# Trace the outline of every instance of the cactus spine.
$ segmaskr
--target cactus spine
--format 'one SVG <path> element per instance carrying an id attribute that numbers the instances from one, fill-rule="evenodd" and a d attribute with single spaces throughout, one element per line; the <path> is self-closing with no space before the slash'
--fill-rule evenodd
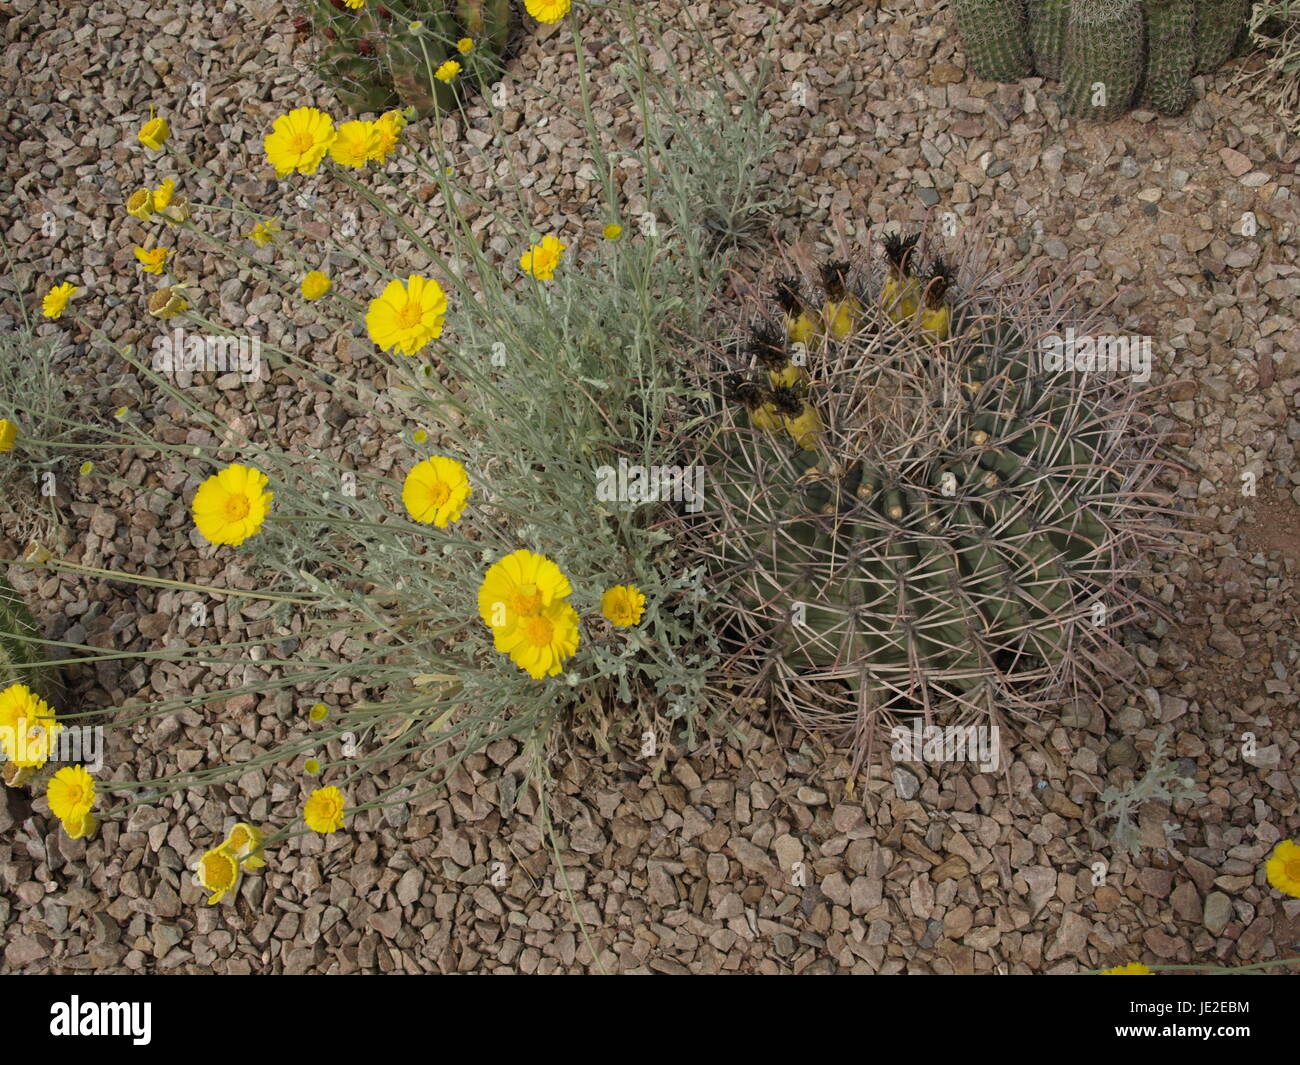
<path id="1" fill-rule="evenodd" d="M 955 0 L 958 25 L 967 55 L 976 74 L 985 80 L 1010 81 L 1028 76 L 1032 71 L 1028 43 L 1024 0 Z"/>
<path id="2" fill-rule="evenodd" d="M 1053 79 L 1060 79 L 1066 43 L 1070 0 L 1029 0 L 1028 11 L 1028 21 L 1034 68 L 1038 74 Z"/>
<path id="3" fill-rule="evenodd" d="M 1192 94 L 1190 81 L 1196 62 L 1195 14 L 1191 0 L 1146 0 L 1148 51 L 1145 98 L 1160 114 L 1173 115 L 1183 112 Z"/>
<path id="4" fill-rule="evenodd" d="M 1110 120 L 1127 112 L 1141 80 L 1143 49 L 1143 23 L 1138 0 L 1071 0 L 1063 72 L 1066 100 L 1071 113 L 1080 117 Z"/>
<path id="5" fill-rule="evenodd" d="M 1232 57 L 1243 28 L 1249 16 L 1249 0 L 1196 0 L 1196 73 L 1212 73 Z"/>

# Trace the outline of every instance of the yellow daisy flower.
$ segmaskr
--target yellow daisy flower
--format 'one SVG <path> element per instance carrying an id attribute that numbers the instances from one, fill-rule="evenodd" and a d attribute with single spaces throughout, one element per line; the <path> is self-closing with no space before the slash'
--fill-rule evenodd
<path id="1" fill-rule="evenodd" d="M 77 822 L 91 811 L 95 801 L 96 791 L 94 778 L 82 765 L 59 768 L 47 785 L 47 799 L 52 813 L 63 822 Z"/>
<path id="2" fill-rule="evenodd" d="M 0 453 L 6 453 L 12 450 L 16 442 L 18 431 L 16 423 L 9 419 L 0 419 Z"/>
<path id="3" fill-rule="evenodd" d="M 417 444 L 424 444 L 428 439 L 428 434 L 426 430 L 422 429 L 417 429 L 412 435 L 413 442 Z"/>
<path id="4" fill-rule="evenodd" d="M 603 229 L 603 235 L 606 240 L 613 241 L 617 240 L 622 236 L 623 229 L 620 224 L 613 223 L 605 225 Z"/>
<path id="5" fill-rule="evenodd" d="M 264 248 L 273 242 L 275 234 L 281 232 L 277 218 L 265 221 L 259 221 L 246 235 L 260 248 Z"/>
<path id="6" fill-rule="evenodd" d="M 262 854 L 264 835 L 260 829 L 246 822 L 236 822 L 230 830 L 222 847 L 226 850 L 237 860 L 244 871 L 250 871 L 265 866 L 266 862 Z"/>
<path id="7" fill-rule="evenodd" d="M 327 275 L 320 271 L 314 270 L 305 275 L 301 282 L 300 289 L 304 298 L 310 301 L 318 300 L 330 291 L 331 282 Z"/>
<path id="8" fill-rule="evenodd" d="M 269 480 L 261 471 L 238 464 L 232 464 L 203 482 L 196 493 L 192 506 L 194 519 L 200 533 L 211 543 L 221 545 L 238 545 L 259 531 L 269 511 L 273 493 L 264 489 Z"/>
<path id="9" fill-rule="evenodd" d="M 474 49 L 474 43 L 473 39 L 469 37 L 458 39 L 456 47 L 461 55 L 468 55 Z"/>
<path id="10" fill-rule="evenodd" d="M 1266 874 L 1269 884 L 1286 894 L 1300 898 L 1300 845 L 1290 839 L 1279 842 L 1266 863 Z"/>
<path id="11" fill-rule="evenodd" d="M 138 132 L 138 141 L 151 150 L 160 150 L 163 144 L 170 137 L 170 130 L 166 121 L 160 117 L 154 117 L 144 124 Z"/>
<path id="12" fill-rule="evenodd" d="M 322 722 L 328 717 L 329 709 L 326 704 L 318 702 L 311 707 L 309 711 L 309 716 L 310 720 L 316 723 Z"/>
<path id="13" fill-rule="evenodd" d="M 313 791 L 304 805 L 304 818 L 309 828 L 319 833 L 332 833 L 343 826 L 345 815 L 344 809 L 345 801 L 342 792 L 336 787 L 331 786 Z"/>
<path id="14" fill-rule="evenodd" d="M 142 221 L 147 221 L 155 213 L 155 195 L 147 188 L 139 188 L 126 200 L 126 207 L 128 214 Z"/>
<path id="15" fill-rule="evenodd" d="M 341 124 L 328 150 L 331 158 L 340 165 L 356 168 L 363 168 L 374 153 L 377 143 L 377 135 L 374 123 L 366 121 L 354 120 Z"/>
<path id="16" fill-rule="evenodd" d="M 321 764 L 319 760 L 315 758 L 307 758 L 304 763 L 304 771 L 307 775 L 316 776 L 321 772 Z"/>
<path id="17" fill-rule="evenodd" d="M 408 513 L 415 521 L 427 524 L 432 523 L 441 528 L 458 521 L 462 514 L 472 489 L 464 466 L 455 460 L 441 456 L 433 456 L 415 465 L 408 473 L 403 484 L 402 500 Z"/>
<path id="18" fill-rule="evenodd" d="M 367 330 L 371 339 L 384 351 L 397 350 L 408 356 L 414 355 L 431 340 L 441 335 L 447 308 L 446 295 L 437 281 L 412 274 L 405 283 L 398 280 L 389 281 L 380 296 L 370 302 L 366 317 Z"/>
<path id="19" fill-rule="evenodd" d="M 616 627 L 629 627 L 638 624 L 644 615 L 646 597 L 635 585 L 619 585 L 610 588 L 603 593 L 601 604 L 602 615 Z"/>
<path id="20" fill-rule="evenodd" d="M 538 615 L 554 601 L 566 598 L 572 591 L 572 586 L 557 564 L 545 556 L 521 548 L 495 562 L 487 571 L 478 592 L 478 607 L 481 619 L 493 631 L 498 650 L 503 650 L 499 638 L 520 619 Z"/>
<path id="21" fill-rule="evenodd" d="M 540 280 L 551 280 L 567 245 L 563 244 L 554 235 L 548 235 L 538 244 L 531 247 L 520 259 L 521 268 Z"/>
<path id="22" fill-rule="evenodd" d="M 37 695 L 22 683 L 14 683 L 0 692 L 0 747 L 15 766 L 41 768 L 51 755 L 55 739 L 63 727 L 56 721 L 53 710 Z"/>
<path id="23" fill-rule="evenodd" d="M 144 272 L 154 274 L 162 274 L 170 250 L 164 248 L 146 249 L 137 245 L 134 250 L 134 255 L 140 263 Z"/>
<path id="24" fill-rule="evenodd" d="M 567 14 L 571 6 L 571 0 L 525 0 L 525 7 L 528 13 L 540 22 L 550 24 L 557 22 Z"/>
<path id="25" fill-rule="evenodd" d="M 1154 975 L 1151 969 L 1143 963 L 1138 962 L 1134 962 L 1125 965 L 1116 967 L 1102 971 L 1100 975 Z"/>
<path id="26" fill-rule="evenodd" d="M 449 59 L 440 65 L 434 74 L 435 78 L 445 83 L 449 83 L 461 72 L 462 68 L 461 64 L 455 60 Z"/>
<path id="27" fill-rule="evenodd" d="M 500 631 L 496 642 L 499 650 L 509 655 L 512 661 L 536 680 L 560 674 L 564 660 L 575 652 L 579 644 L 578 615 L 571 605 L 562 600 L 555 600 L 536 614 L 520 618 L 508 629 Z"/>
<path id="28" fill-rule="evenodd" d="M 195 883 L 213 894 L 208 900 L 208 905 L 213 905 L 220 901 L 228 894 L 233 894 L 237 888 L 240 876 L 240 863 L 230 851 L 223 844 L 204 853 L 196 863 Z"/>
<path id="29" fill-rule="evenodd" d="M 336 135 L 332 120 L 329 115 L 315 108 L 305 107 L 295 109 L 275 119 L 272 132 L 264 138 L 264 147 L 268 161 L 275 167 L 278 178 L 284 178 L 293 172 L 308 174 L 315 173 Z"/>
<path id="30" fill-rule="evenodd" d="M 42 305 L 42 311 L 44 316 L 51 319 L 59 319 L 71 299 L 78 293 L 79 289 L 70 283 L 65 282 L 50 289 L 43 298 Z"/>
<path id="31" fill-rule="evenodd" d="M 401 133 L 408 121 L 402 111 L 393 110 L 384 113 L 374 123 L 374 139 L 370 159 L 377 162 L 383 163 L 399 143 Z"/>

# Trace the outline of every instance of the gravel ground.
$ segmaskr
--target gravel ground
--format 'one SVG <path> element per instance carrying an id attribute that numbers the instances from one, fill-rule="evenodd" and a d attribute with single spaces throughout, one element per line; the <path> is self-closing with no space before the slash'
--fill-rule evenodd
<path id="1" fill-rule="evenodd" d="M 1198 102 L 1179 120 L 1139 113 L 1107 126 L 1063 120 L 1050 84 L 993 85 L 966 78 L 950 14 L 935 0 L 805 2 L 782 18 L 768 108 L 790 144 L 773 163 L 795 199 L 783 236 L 826 251 L 829 231 L 860 242 L 878 225 L 946 210 L 994 237 L 1004 258 L 1043 254 L 1115 301 L 1116 331 L 1153 337 L 1157 405 L 1187 472 L 1169 482 L 1204 534 L 1182 558 L 1154 560 L 1149 589 L 1172 617 L 1135 636 L 1140 697 L 1115 688 L 1102 703 L 1025 729 L 997 775 L 950 767 L 877 768 L 850 790 L 846 755 L 738 707 L 737 732 L 693 752 L 675 746 L 657 780 L 631 748 L 603 754 L 577 740 L 556 762 L 562 878 L 529 798 L 503 814 L 501 780 L 523 777 L 523 752 L 507 740 L 468 760 L 443 795 L 407 810 L 360 814 L 337 836 L 300 838 L 242 884 L 236 903 L 207 908 L 186 867 L 230 812 L 277 824 L 295 816 L 299 783 L 292 770 L 250 773 L 224 794 L 141 810 L 86 842 L 68 841 L 40 802 L 0 804 L 0 901 L 5 971 L 320 972 L 1069 972 L 1131 961 L 1254 963 L 1293 953 L 1300 940 L 1300 904 L 1267 886 L 1261 864 L 1278 839 L 1300 836 L 1296 793 L 1300 510 L 1297 330 L 1300 148 L 1270 113 L 1229 93 L 1230 74 L 1198 80 Z M 172 118 L 176 138 L 233 167 L 257 146 L 273 115 L 304 102 L 327 103 L 280 3 L 165 5 L 117 0 L 64 6 L 2 1 L 5 172 L 0 184 L 6 233 L 26 293 L 72 278 L 105 307 L 99 326 L 119 343 L 141 338 L 143 318 L 131 250 L 143 232 L 119 207 L 141 176 L 129 138 L 154 103 Z M 195 545 L 183 516 L 164 503 L 183 487 L 139 454 L 120 459 L 114 481 L 74 486 L 63 503 L 68 556 L 88 565 L 172 573 L 217 584 L 249 585 L 239 567 Z M 526 206 L 540 225 L 591 224 L 572 132 L 545 95 L 575 92 L 569 36 L 545 31 L 524 40 L 512 70 L 545 92 L 520 91 L 507 150 L 538 174 Z M 168 718 L 160 728 L 115 733 L 108 770 L 132 776 L 265 749 L 285 727 L 280 705 L 248 696 Z M 127 650 L 175 641 L 175 598 L 131 587 L 15 571 L 52 634 Z M 1143 771 L 1153 740 L 1162 732 L 1205 798 L 1143 810 L 1143 851 L 1133 859 L 1108 845 L 1097 795 Z M 300 446 L 329 447 L 338 428 L 361 437 L 376 473 L 394 464 L 366 424 L 275 378 L 249 393 Z M 100 707 L 227 684 L 223 676 L 193 668 L 106 663 L 75 678 L 84 705 Z M 221 305 L 350 373 L 364 373 L 348 346 L 279 319 L 255 283 L 213 259 L 200 272 Z M 67 374 L 88 410 L 132 402 L 140 385 L 63 323 L 74 343 Z M 753 57 L 768 6 L 714 1 L 691 6 L 727 54 Z M 421 265 L 395 232 L 379 232 L 390 264 Z M 617 58 L 616 37 L 592 27 L 597 67 Z M 221 639 L 247 620 L 216 609 L 207 638 Z M 617 123 L 618 99 L 599 73 L 596 108 Z M 244 393 L 216 390 L 217 407 L 238 418 Z M 138 486 L 166 488 L 155 509 L 137 505 Z M 21 552 L 21 537 L 9 529 L 0 558 Z M 185 105 L 196 82 L 206 89 L 204 108 Z M 60 221 L 55 239 L 41 233 L 46 211 Z M 1242 495 L 1242 473 L 1256 474 L 1257 495 Z M 683 71 L 702 62 L 674 43 Z M 481 162 L 471 169 L 486 191 L 492 169 Z"/>

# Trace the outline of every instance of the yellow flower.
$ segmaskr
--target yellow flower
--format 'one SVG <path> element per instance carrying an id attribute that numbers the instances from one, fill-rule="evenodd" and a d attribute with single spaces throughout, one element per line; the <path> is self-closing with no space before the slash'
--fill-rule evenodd
<path id="1" fill-rule="evenodd" d="M 570 10 L 572 0 L 525 0 L 525 7 L 528 13 L 541 22 L 549 24 L 557 22 Z"/>
<path id="2" fill-rule="evenodd" d="M 304 818 L 308 826 L 314 831 L 322 833 L 331 833 L 341 828 L 344 822 L 344 796 L 337 787 L 330 786 L 313 791 L 304 805 Z"/>
<path id="3" fill-rule="evenodd" d="M 392 110 L 383 114 L 374 123 L 374 139 L 370 159 L 382 163 L 398 145 L 401 133 L 408 121 L 402 111 Z"/>
<path id="4" fill-rule="evenodd" d="M 441 456 L 433 456 L 419 463 L 410 470 L 405 478 L 402 495 L 404 506 L 413 519 L 424 524 L 433 523 L 440 529 L 460 519 L 471 492 L 471 486 L 464 466 L 455 460 Z"/>
<path id="5" fill-rule="evenodd" d="M 175 316 L 188 308 L 188 302 L 180 293 L 181 286 L 167 286 L 150 294 L 147 307 L 148 313 L 152 316 L 162 319 L 167 319 Z"/>
<path id="6" fill-rule="evenodd" d="M 160 211 L 167 207 L 172 201 L 176 182 L 172 179 L 166 179 L 152 194 L 153 206 L 155 210 Z"/>
<path id="7" fill-rule="evenodd" d="M 78 818 L 61 821 L 62 827 L 70 839 L 80 839 L 93 834 L 99 823 L 97 818 L 88 813 Z"/>
<path id="8" fill-rule="evenodd" d="M 170 130 L 166 121 L 160 117 L 154 117 L 144 124 L 138 132 L 138 140 L 151 150 L 160 150 L 163 144 L 170 137 Z"/>
<path id="9" fill-rule="evenodd" d="M 155 210 L 155 195 L 147 188 L 140 188 L 131 195 L 126 202 L 126 207 L 128 214 L 142 221 L 147 221 L 153 214 Z"/>
<path id="10" fill-rule="evenodd" d="M 1286 840 L 1279 842 L 1266 863 L 1266 873 L 1269 883 L 1281 892 L 1300 898 L 1300 845 L 1293 841 Z"/>
<path id="11" fill-rule="evenodd" d="M 304 770 L 308 775 L 315 776 L 319 774 L 321 770 L 321 764 L 317 758 L 307 758 L 304 764 Z"/>
<path id="12" fill-rule="evenodd" d="M 316 723 L 323 721 L 328 717 L 329 709 L 326 704 L 318 702 L 311 707 L 309 713 L 310 720 Z"/>
<path id="13" fill-rule="evenodd" d="M 638 624 L 644 615 L 645 595 L 634 585 L 619 585 L 608 589 L 602 594 L 601 607 L 602 615 L 616 627 L 629 627 Z"/>
<path id="14" fill-rule="evenodd" d="M 370 302 L 366 317 L 367 330 L 371 339 L 384 351 L 398 350 L 405 355 L 414 355 L 431 340 L 441 335 L 447 308 L 446 294 L 437 282 L 419 275 L 411 275 L 406 283 L 396 280 L 389 281 L 380 296 Z"/>
<path id="15" fill-rule="evenodd" d="M 43 298 L 42 305 L 43 316 L 52 319 L 59 319 L 69 302 L 80 290 L 70 283 L 66 282 L 50 289 Z"/>
<path id="16" fill-rule="evenodd" d="M 84 476 L 90 474 L 94 468 L 94 464 L 90 460 L 82 463 L 79 469 L 79 473 Z"/>
<path id="17" fill-rule="evenodd" d="M 238 545 L 259 531 L 268 513 L 273 493 L 264 489 L 269 480 L 261 471 L 238 464 L 232 464 L 203 482 L 196 493 L 192 506 L 194 519 L 199 532 L 211 543 L 221 545 Z"/>
<path id="18" fill-rule="evenodd" d="M 805 400 L 800 413 L 795 418 L 785 417 L 784 422 L 786 428 L 799 446 L 804 450 L 815 450 L 817 443 L 817 439 L 823 428 L 821 420 L 814 407 Z"/>
<path id="19" fill-rule="evenodd" d="M 428 439 L 428 435 L 427 431 L 423 429 L 419 429 L 414 432 L 412 436 L 413 442 L 417 444 L 424 444 Z"/>
<path id="20" fill-rule="evenodd" d="M 9 419 L 0 419 L 0 453 L 6 453 L 12 450 L 16 442 L 18 429 L 16 423 Z"/>
<path id="21" fill-rule="evenodd" d="M 373 122 L 354 120 L 341 124 L 328 150 L 332 160 L 341 165 L 356 168 L 363 168 L 374 153 L 377 145 L 377 133 Z"/>
<path id="22" fill-rule="evenodd" d="M 55 738 L 63 727 L 56 721 L 53 710 L 38 696 L 22 683 L 15 683 L 0 692 L 0 746 L 11 762 L 18 767 L 41 768 L 51 756 Z"/>
<path id="23" fill-rule="evenodd" d="M 457 41 L 457 48 L 461 55 L 467 55 L 474 49 L 474 42 L 472 38 L 468 37 L 464 37 Z"/>
<path id="24" fill-rule="evenodd" d="M 140 263 L 144 272 L 154 274 L 162 274 L 169 252 L 167 248 L 156 248 L 148 250 L 137 245 L 134 250 L 135 256 Z"/>
<path id="25" fill-rule="evenodd" d="M 461 64 L 455 60 L 449 59 L 440 65 L 434 74 L 435 78 L 445 83 L 449 83 L 461 72 L 462 68 Z"/>
<path id="26" fill-rule="evenodd" d="M 1134 962 L 1125 965 L 1116 967 L 1102 971 L 1100 975 L 1153 975 L 1152 970 L 1143 963 Z"/>
<path id="27" fill-rule="evenodd" d="M 572 586 L 557 564 L 545 556 L 521 549 L 501 558 L 488 569 L 478 593 L 478 607 L 481 618 L 497 638 L 521 619 L 538 615 L 554 601 L 566 598 L 572 591 Z M 497 650 L 505 650 L 497 639 Z"/>
<path id="28" fill-rule="evenodd" d="M 345 0 L 346 5 L 350 8 L 355 9 L 359 9 L 364 6 L 365 0 Z"/>
<path id="29" fill-rule="evenodd" d="M 208 905 L 213 905 L 236 890 L 240 875 L 240 863 L 232 853 L 223 845 L 209 850 L 197 860 L 195 882 L 206 890 L 213 893 L 208 900 Z"/>
<path id="30" fill-rule="evenodd" d="M 94 778 L 82 765 L 61 768 L 53 775 L 47 787 L 47 799 L 52 813 L 63 822 L 77 822 L 91 811 L 95 801 L 96 793 Z"/>
<path id="31" fill-rule="evenodd" d="M 331 286 L 331 282 L 327 275 L 319 271 L 311 271 L 301 280 L 301 293 L 305 299 L 312 301 L 319 299 L 329 292 Z"/>
<path id="32" fill-rule="evenodd" d="M 520 265 L 523 270 L 530 273 L 539 280 L 551 280 L 567 245 L 563 244 L 554 235 L 548 235 L 538 244 L 531 247 L 520 259 Z"/>
<path id="33" fill-rule="evenodd" d="M 579 644 L 578 617 L 573 607 L 563 600 L 555 600 L 536 614 L 520 618 L 509 628 L 497 631 L 497 649 L 508 654 L 512 661 L 536 680 L 560 674 L 564 660 L 575 652 Z"/>
<path id="34" fill-rule="evenodd" d="M 264 837 L 261 830 L 251 824 L 244 822 L 235 822 L 221 848 L 226 850 L 237 860 L 244 871 L 250 871 L 267 865 L 261 851 Z"/>
<path id="35" fill-rule="evenodd" d="M 327 114 L 315 108 L 302 107 L 276 118 L 273 124 L 273 131 L 264 138 L 264 147 L 268 161 L 275 167 L 278 178 L 284 178 L 294 171 L 305 174 L 315 173 L 336 135 L 332 120 Z"/>
<path id="36" fill-rule="evenodd" d="M 615 223 L 605 224 L 603 231 L 603 235 L 606 240 L 613 241 L 617 240 L 621 237 L 623 230 L 622 226 Z"/>
<path id="37" fill-rule="evenodd" d="M 265 221 L 259 221 L 246 235 L 260 248 L 264 248 L 273 242 L 275 234 L 281 232 L 277 218 Z"/>

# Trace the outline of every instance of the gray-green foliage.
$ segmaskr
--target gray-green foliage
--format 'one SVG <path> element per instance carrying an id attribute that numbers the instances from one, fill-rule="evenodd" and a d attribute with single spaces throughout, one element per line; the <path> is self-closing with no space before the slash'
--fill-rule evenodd
<path id="1" fill-rule="evenodd" d="M 47 664 L 48 657 L 39 641 L 43 639 L 43 635 L 22 597 L 4 576 L 0 576 L 0 691 L 16 683 L 22 683 L 55 708 L 63 689 L 60 672 L 57 667 Z"/>
<path id="2" fill-rule="evenodd" d="M 968 58 L 977 75 L 987 80 L 1009 81 L 1028 76 L 1032 71 L 1024 0 L 954 0 L 959 28 Z"/>
<path id="3" fill-rule="evenodd" d="M 1135 855 L 1141 848 L 1137 818 L 1143 806 L 1150 800 L 1163 800 L 1171 803 L 1180 799 L 1195 799 L 1202 796 L 1202 792 L 1191 780 L 1180 775 L 1175 763 L 1166 761 L 1167 733 L 1162 733 L 1156 739 L 1145 774 L 1125 788 L 1108 787 L 1099 795 L 1103 804 L 1102 819 L 1114 819 L 1115 823 L 1110 835 L 1111 844 Z M 1166 839 L 1179 839 L 1182 832 L 1177 825 L 1166 825 Z"/>
<path id="4" fill-rule="evenodd" d="M 1062 76 L 1068 109 L 1076 116 L 1097 119 L 1112 119 L 1128 111 L 1142 77 L 1143 38 L 1144 30 L 1139 0 L 1091 0 L 1083 4 L 1076 1 L 1071 6 Z"/>

